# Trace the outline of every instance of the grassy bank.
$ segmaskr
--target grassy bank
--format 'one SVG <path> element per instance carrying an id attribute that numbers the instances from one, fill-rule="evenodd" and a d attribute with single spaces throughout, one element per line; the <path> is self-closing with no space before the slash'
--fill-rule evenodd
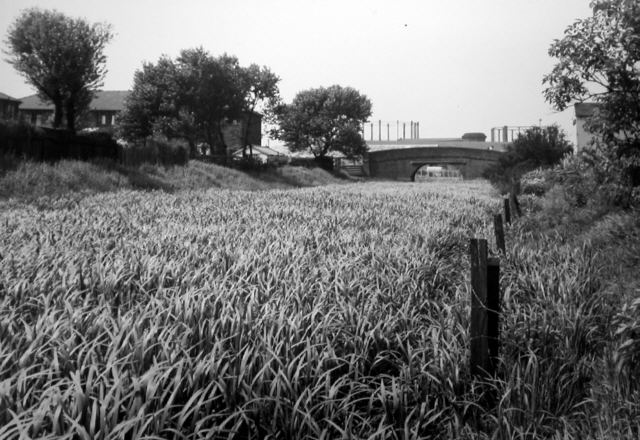
<path id="1" fill-rule="evenodd" d="M 342 181 L 324 170 L 285 166 L 281 168 L 250 173 L 198 161 L 190 161 L 188 166 L 165 167 L 154 165 L 143 165 L 139 167 L 125 167 L 109 161 L 97 161 L 91 162 L 64 160 L 52 164 L 13 160 L 9 158 L 3 158 L 3 164 L 0 168 L 0 199 L 34 200 L 43 197 L 57 197 L 73 194 L 88 194 L 129 189 L 138 190 L 160 190 L 171 192 L 180 190 L 218 188 L 226 189 L 249 190 L 280 189 L 321 185 Z"/>

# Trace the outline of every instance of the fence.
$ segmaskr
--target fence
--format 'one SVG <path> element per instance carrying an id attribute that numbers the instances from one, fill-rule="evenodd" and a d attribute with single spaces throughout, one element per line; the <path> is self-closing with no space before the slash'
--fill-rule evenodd
<path id="1" fill-rule="evenodd" d="M 488 258 L 488 244 L 486 239 L 470 238 L 469 256 L 471 265 L 471 305 L 470 328 L 470 370 L 473 377 L 484 379 L 495 377 L 497 369 L 500 345 L 500 262 L 498 258 Z M 504 221 L 501 214 L 494 214 L 494 229 L 496 245 L 499 255 L 506 256 L 506 250 L 504 230 L 504 223 L 511 224 L 512 216 L 522 216 L 522 212 L 515 194 L 511 193 L 508 197 L 503 199 Z M 485 391 L 482 401 L 485 406 L 495 406 L 495 397 L 491 390 Z"/>
<path id="2" fill-rule="evenodd" d="M 109 133 L 97 132 L 76 135 L 64 130 L 59 130 L 16 123 L 0 123 L 0 154 L 44 162 L 52 162 L 64 159 L 89 160 L 102 158 L 113 160 L 126 166 L 137 166 L 143 163 L 153 163 L 165 165 L 185 165 L 188 161 L 188 147 L 177 142 L 148 139 L 144 144 L 127 147 L 118 144 Z"/>
<path id="3" fill-rule="evenodd" d="M 84 135 L 75 135 L 66 131 L 43 128 L 35 128 L 23 125 L 7 125 L 3 124 L 0 128 L 0 149 L 2 153 L 26 158 L 37 161 L 55 161 L 63 159 L 71 159 L 88 160 L 96 158 L 107 158 L 117 160 L 119 146 L 110 136 L 103 133 L 95 133 Z"/>

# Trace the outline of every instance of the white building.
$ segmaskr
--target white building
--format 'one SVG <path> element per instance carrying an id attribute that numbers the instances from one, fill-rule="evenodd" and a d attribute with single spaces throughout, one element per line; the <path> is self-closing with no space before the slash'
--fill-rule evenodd
<path id="1" fill-rule="evenodd" d="M 577 103 L 574 105 L 576 120 L 577 140 L 576 149 L 576 153 L 580 151 L 592 141 L 597 136 L 586 129 L 585 125 L 589 118 L 595 114 L 598 110 L 599 104 L 595 103 Z"/>

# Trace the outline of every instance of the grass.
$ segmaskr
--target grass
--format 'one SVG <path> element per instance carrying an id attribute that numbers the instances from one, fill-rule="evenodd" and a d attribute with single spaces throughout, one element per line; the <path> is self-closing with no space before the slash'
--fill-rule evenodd
<path id="1" fill-rule="evenodd" d="M 14 160 L 9 157 L 3 157 L 3 165 L 0 169 L 0 199 L 11 199 L 32 201 L 42 197 L 61 197 L 73 193 L 80 196 L 102 192 L 124 190 L 161 190 L 167 192 L 198 189 L 217 188 L 248 190 L 281 189 L 296 187 L 313 186 L 341 182 L 325 170 L 287 166 L 262 172 L 248 173 L 198 161 L 190 161 L 188 166 L 166 167 L 148 164 L 137 167 L 126 167 L 107 161 L 88 162 L 68 160 L 59 161 L 53 164 Z"/>
<path id="2" fill-rule="evenodd" d="M 640 391 L 633 379 L 637 373 L 640 296 L 628 271 L 613 272 L 613 251 L 627 257 L 631 268 L 637 261 L 640 225 L 632 213 L 613 213 L 569 236 L 556 236 L 534 198 L 523 202 L 530 214 L 507 230 L 508 255 L 502 259 L 503 341 L 499 376 L 482 385 L 468 375 L 469 267 L 466 254 L 469 237 L 488 238 L 493 247 L 491 217 L 502 205 L 485 182 L 409 184 L 371 182 L 271 191 L 188 190 L 171 193 L 126 190 L 12 206 L 0 212 L 0 437 L 159 438 L 518 438 L 636 438 L 640 432 Z M 495 409 L 481 409 L 477 389 L 493 386 L 500 402 Z"/>

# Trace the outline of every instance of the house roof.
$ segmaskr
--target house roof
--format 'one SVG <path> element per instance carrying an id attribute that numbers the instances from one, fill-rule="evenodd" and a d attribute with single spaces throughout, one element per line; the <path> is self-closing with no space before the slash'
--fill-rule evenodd
<path id="1" fill-rule="evenodd" d="M 1 92 L 0 93 L 0 100 L 3 100 L 17 102 L 18 102 L 19 104 L 20 100 L 14 98 Z"/>
<path id="2" fill-rule="evenodd" d="M 130 92 L 128 91 L 98 91 L 96 94 L 89 107 L 90 110 L 103 111 L 120 111 L 124 109 L 124 103 Z M 19 107 L 20 110 L 53 110 L 54 108 L 53 104 L 45 102 L 38 97 L 38 95 L 31 95 L 20 99 L 22 102 Z"/>
<path id="3" fill-rule="evenodd" d="M 120 111 L 124 109 L 124 104 L 126 99 L 130 93 L 130 91 L 122 90 L 120 91 L 99 91 L 91 102 L 90 107 L 91 110 Z"/>
<path id="4" fill-rule="evenodd" d="M 254 153 L 260 153 L 269 156 L 273 156 L 284 155 L 266 146 L 252 146 L 252 149 Z M 236 155 L 241 155 L 242 153 L 242 148 L 234 153 Z"/>
<path id="5" fill-rule="evenodd" d="M 53 110 L 54 108 L 53 104 L 49 103 L 46 103 L 42 100 L 36 95 L 30 95 L 20 99 L 21 103 L 19 106 L 19 110 Z"/>
<path id="6" fill-rule="evenodd" d="M 600 106 L 602 104 L 596 103 L 576 103 L 574 106 L 575 110 L 575 114 L 577 118 L 583 118 L 592 116 L 595 112 Z"/>

